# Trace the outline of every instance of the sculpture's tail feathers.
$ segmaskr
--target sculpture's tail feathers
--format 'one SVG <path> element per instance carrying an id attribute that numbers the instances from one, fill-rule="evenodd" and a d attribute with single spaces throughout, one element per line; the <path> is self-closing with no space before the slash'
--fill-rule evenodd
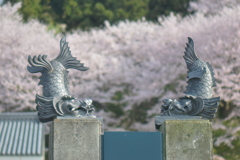
<path id="1" fill-rule="evenodd" d="M 28 57 L 28 61 L 31 66 L 32 67 L 27 66 L 27 68 L 30 73 L 34 73 L 41 72 L 43 69 L 44 68 L 49 72 L 53 71 L 53 67 L 49 61 L 47 59 L 47 55 L 41 55 L 37 56 L 39 57 L 35 56 L 32 58 L 31 58 L 30 54 Z"/>
<path id="2" fill-rule="evenodd" d="M 201 116 L 208 119 L 211 119 L 215 117 L 215 113 L 217 112 L 217 108 L 219 104 L 220 98 L 220 97 L 213 98 L 209 99 L 203 99 L 198 97 L 192 100 L 192 107 L 193 107 L 191 112 L 190 115 L 193 116 Z"/>
<path id="3" fill-rule="evenodd" d="M 202 111 L 199 114 L 199 115 L 209 119 L 213 119 L 215 116 L 215 114 L 217 111 L 220 99 L 220 97 L 216 97 L 216 98 L 207 99 L 203 99 L 204 103 L 204 107 Z"/>
<path id="4" fill-rule="evenodd" d="M 54 110 L 53 103 L 53 98 L 51 97 L 45 97 L 37 95 L 36 94 L 36 99 L 35 101 L 37 105 L 36 110 L 37 108 L 38 112 L 39 120 L 44 123 L 47 122 L 52 121 L 57 115 L 56 111 Z"/>
<path id="5" fill-rule="evenodd" d="M 192 109 L 190 113 L 188 113 L 192 116 L 198 115 L 203 109 L 204 107 L 204 100 L 202 98 L 196 97 L 198 98 L 193 99 L 191 103 L 192 103 Z"/>
<path id="6" fill-rule="evenodd" d="M 213 69 L 211 65 L 207 62 L 208 63 L 206 63 L 211 73 L 212 79 L 212 85 L 213 83 L 212 87 L 216 87 L 217 86 L 216 83 L 216 78 L 213 76 L 215 75 Z"/>
<path id="7" fill-rule="evenodd" d="M 185 54 L 184 56 L 183 56 L 187 65 L 188 69 L 190 68 L 188 67 L 192 67 L 190 66 L 195 63 L 195 61 L 199 60 L 199 59 L 196 54 L 194 50 L 194 42 L 189 36 L 188 39 L 188 43 L 186 44 L 187 46 L 185 49 L 184 55 Z"/>
<path id="8" fill-rule="evenodd" d="M 69 46 L 68 48 L 68 43 L 66 41 L 66 37 L 63 37 L 60 42 L 60 53 L 55 59 L 55 60 L 60 62 L 66 69 L 76 69 L 81 71 L 85 71 L 89 69 L 89 68 L 86 67 L 85 68 L 83 63 L 80 63 L 80 61 L 76 60 L 76 58 L 71 55 L 71 52 Z"/>

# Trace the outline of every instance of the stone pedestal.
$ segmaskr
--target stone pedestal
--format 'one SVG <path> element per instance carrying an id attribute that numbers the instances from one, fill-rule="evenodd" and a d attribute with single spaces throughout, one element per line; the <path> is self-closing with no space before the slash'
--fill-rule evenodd
<path id="1" fill-rule="evenodd" d="M 212 128 L 211 123 L 209 120 L 197 119 L 191 119 L 171 120 L 169 119 L 164 122 L 161 126 L 160 130 L 163 134 L 163 150 L 164 160 L 212 160 Z"/>
<path id="2" fill-rule="evenodd" d="M 74 119 L 62 117 L 58 117 L 52 122 L 51 127 L 49 145 L 49 159 L 52 160 L 101 160 L 101 143 L 102 123 L 102 119 L 92 118 L 85 119 L 81 118 L 70 117 Z"/>

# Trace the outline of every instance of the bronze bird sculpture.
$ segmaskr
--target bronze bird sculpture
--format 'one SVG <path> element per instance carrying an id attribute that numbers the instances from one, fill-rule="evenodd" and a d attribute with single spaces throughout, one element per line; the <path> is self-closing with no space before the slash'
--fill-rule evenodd
<path id="1" fill-rule="evenodd" d="M 186 90 L 183 92 L 186 94 L 184 97 L 180 97 L 178 100 L 174 99 L 163 99 L 162 112 L 161 110 L 162 115 L 170 115 L 168 116 L 177 115 L 184 115 L 197 116 L 201 116 L 205 118 L 210 119 L 214 118 L 218 105 L 219 105 L 220 97 L 212 98 L 212 87 L 216 87 L 216 80 L 214 77 L 214 72 L 211 65 L 207 61 L 207 63 L 199 59 L 196 54 L 194 47 L 194 41 L 190 38 L 188 38 L 188 42 L 183 56 L 187 65 L 188 70 L 188 74 L 187 78 L 188 78 Z"/>
<path id="2" fill-rule="evenodd" d="M 85 116 L 90 116 L 95 117 L 91 114 L 94 110 L 92 103 L 92 100 L 88 99 L 84 100 L 77 100 L 73 97 L 69 91 L 68 86 L 68 73 L 67 69 L 76 69 L 80 71 L 85 71 L 89 69 L 83 65 L 84 64 L 77 60 L 72 55 L 69 47 L 65 37 L 63 37 L 60 42 L 60 53 L 55 59 L 51 61 L 47 60 L 47 55 L 43 55 L 35 56 L 32 59 L 30 55 L 28 58 L 28 61 L 31 66 L 27 66 L 28 71 L 31 73 L 36 73 L 40 72 L 41 73 L 39 85 L 43 85 L 43 97 L 37 94 L 35 101 L 37 105 L 36 109 L 38 110 L 38 115 L 41 122 L 48 122 L 53 120 L 57 116 L 74 116 L 78 117 Z"/>

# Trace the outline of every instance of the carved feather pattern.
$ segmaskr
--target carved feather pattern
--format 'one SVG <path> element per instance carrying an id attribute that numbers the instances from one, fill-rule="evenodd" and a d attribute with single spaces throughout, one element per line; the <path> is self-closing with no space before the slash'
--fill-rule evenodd
<path id="1" fill-rule="evenodd" d="M 184 56 L 183 56 L 186 62 L 187 66 L 187 67 L 190 71 L 191 66 L 198 60 L 199 60 L 195 52 L 194 47 L 194 42 L 189 36 L 188 38 L 188 43 L 186 44 L 187 46 L 185 49 L 184 55 L 185 54 Z"/>
<path id="2" fill-rule="evenodd" d="M 66 114 L 67 110 L 66 105 L 70 105 L 74 106 L 73 102 L 70 99 L 63 102 L 61 99 L 63 97 L 71 97 L 70 93 L 68 89 L 68 73 L 67 69 L 76 69 L 82 71 L 88 70 L 88 68 L 83 66 L 85 65 L 79 61 L 74 57 L 72 57 L 71 52 L 65 37 L 63 37 L 60 42 L 60 52 L 58 56 L 54 60 L 50 61 L 47 60 L 47 56 L 45 55 L 34 56 L 32 59 L 30 55 L 28 58 L 28 61 L 31 66 L 26 67 L 30 73 L 36 73 L 41 72 L 40 80 L 39 85 L 43 85 L 43 96 L 36 95 L 36 101 L 37 107 L 39 118 L 41 122 L 46 122 L 51 121 L 57 116 Z"/>
<path id="3" fill-rule="evenodd" d="M 172 104 L 171 102 L 163 101 L 164 103 L 162 111 L 163 115 L 180 115 L 201 116 L 210 119 L 214 118 L 218 105 L 219 105 L 220 97 L 212 98 L 212 87 L 216 87 L 216 80 L 214 77 L 214 72 L 212 67 L 210 64 L 200 60 L 197 56 L 194 49 L 194 41 L 188 37 L 188 41 L 187 46 L 185 50 L 183 58 L 184 58 L 188 69 L 188 74 L 187 78 L 188 78 L 186 90 L 184 92 L 186 95 L 182 97 L 177 101 Z"/>
<path id="4" fill-rule="evenodd" d="M 84 67 L 84 65 L 82 62 L 81 64 L 79 60 L 75 60 L 77 59 L 71 55 L 71 52 L 69 46 L 68 48 L 68 43 L 66 41 L 66 37 L 63 37 L 60 42 L 60 53 L 55 59 L 55 60 L 60 62 L 66 69 L 76 69 L 81 71 L 85 71 L 89 69 L 88 67 Z"/>
<path id="5" fill-rule="evenodd" d="M 54 109 L 53 106 L 53 98 L 51 97 L 44 97 L 37 94 L 36 97 L 35 101 L 37 105 L 36 110 L 37 108 L 38 112 L 39 120 L 44 123 L 45 122 L 51 121 L 58 115 Z"/>
<path id="6" fill-rule="evenodd" d="M 29 63 L 32 67 L 27 66 L 27 68 L 30 73 L 34 73 L 41 72 L 42 70 L 42 68 L 44 68 L 49 72 L 53 71 L 53 67 L 49 61 L 47 59 L 47 55 L 41 55 L 37 56 L 39 57 L 35 56 L 32 58 L 31 58 L 30 54 L 28 57 L 28 61 Z"/>
<path id="7" fill-rule="evenodd" d="M 210 64 L 200 60 L 197 56 L 194 50 L 194 41 L 190 38 L 188 36 L 188 41 L 187 46 L 185 49 L 184 56 L 183 56 L 187 65 L 188 71 L 188 78 L 189 80 L 187 82 L 188 84 L 185 91 L 183 92 L 187 95 L 190 95 L 195 97 L 199 97 L 205 99 L 211 98 L 212 96 L 212 87 L 216 86 L 213 70 Z"/>

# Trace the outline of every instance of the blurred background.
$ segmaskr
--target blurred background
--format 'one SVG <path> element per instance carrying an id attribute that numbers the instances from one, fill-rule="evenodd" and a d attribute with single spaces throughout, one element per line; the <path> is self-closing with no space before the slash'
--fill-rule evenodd
<path id="1" fill-rule="evenodd" d="M 74 96 L 80 99 L 91 98 L 96 108 L 96 115 L 104 118 L 105 131 L 154 131 L 154 117 L 160 113 L 163 98 L 177 98 L 183 95 L 186 85 L 187 68 L 183 56 L 188 36 L 195 40 L 195 50 L 201 60 L 207 61 L 213 66 L 218 85 L 214 89 L 214 97 L 221 96 L 221 101 L 217 116 L 213 121 L 214 151 L 214 159 L 219 160 L 235 160 L 240 159 L 240 84 L 240 0 L 117 0 L 0 0 L 1 5 L 0 12 L 0 112 L 18 112 L 35 111 L 35 95 L 43 93 L 38 83 L 40 74 L 29 74 L 26 69 L 28 55 L 46 54 L 51 61 L 59 54 L 59 44 L 61 37 L 66 36 L 73 56 L 78 58 L 90 70 L 83 72 L 70 70 L 69 77 L 69 84 L 70 90 Z"/>

